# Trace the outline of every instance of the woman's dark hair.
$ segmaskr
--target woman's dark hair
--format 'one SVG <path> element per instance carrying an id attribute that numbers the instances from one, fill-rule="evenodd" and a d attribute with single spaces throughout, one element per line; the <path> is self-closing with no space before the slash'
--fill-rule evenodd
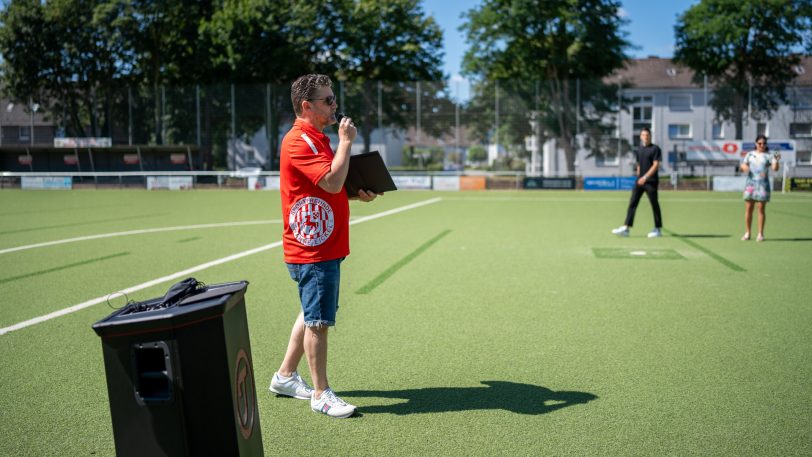
<path id="1" fill-rule="evenodd" d="M 759 134 L 756 138 L 754 144 L 755 147 L 755 143 L 758 143 L 758 141 L 763 139 L 765 143 L 765 151 L 769 151 L 768 141 L 767 137 L 763 134 Z"/>

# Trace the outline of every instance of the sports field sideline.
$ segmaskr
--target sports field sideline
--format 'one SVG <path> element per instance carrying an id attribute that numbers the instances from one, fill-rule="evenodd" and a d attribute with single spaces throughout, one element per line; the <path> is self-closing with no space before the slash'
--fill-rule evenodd
<path id="1" fill-rule="evenodd" d="M 646 239 L 653 222 L 649 204 L 641 202 L 631 238 L 616 238 L 608 232 L 622 223 L 629 195 L 625 192 L 392 192 L 369 204 L 352 202 L 351 255 L 343 265 L 339 321 L 330 341 L 330 381 L 337 393 L 359 407 L 360 415 L 344 422 L 314 414 L 306 402 L 274 396 L 266 387 L 282 358 L 299 300 L 282 260 L 278 192 L 219 191 L 159 192 L 132 190 L 45 192 L 3 190 L 0 199 L 0 456 L 112 456 L 114 449 L 100 340 L 89 326 L 112 312 L 103 298 L 112 292 L 130 289 L 129 299 L 142 300 L 162 295 L 172 283 L 191 275 L 208 284 L 248 279 L 246 301 L 265 455 L 731 455 L 812 456 L 812 194 L 772 194 L 764 243 L 742 242 L 744 207 L 739 193 L 661 192 L 665 237 Z"/>

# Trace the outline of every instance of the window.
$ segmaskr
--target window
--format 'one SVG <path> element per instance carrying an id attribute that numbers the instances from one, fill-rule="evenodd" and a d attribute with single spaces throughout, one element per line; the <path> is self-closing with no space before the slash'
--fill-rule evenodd
<path id="1" fill-rule="evenodd" d="M 714 140 L 723 139 L 724 139 L 724 125 L 721 123 L 713 123 L 712 132 L 712 136 Z"/>
<path id="2" fill-rule="evenodd" d="M 790 123 L 790 137 L 796 137 L 807 138 L 812 137 L 812 123 L 806 122 L 808 123 Z"/>
<path id="3" fill-rule="evenodd" d="M 691 139 L 691 124 L 669 124 L 668 130 L 670 139 Z"/>
<path id="4" fill-rule="evenodd" d="M 670 111 L 691 111 L 691 102 L 690 95 L 672 95 L 668 97 Z"/>
<path id="5" fill-rule="evenodd" d="M 29 141 L 30 139 L 30 127 L 19 127 L 19 132 L 18 139 L 21 141 Z"/>
<path id="6" fill-rule="evenodd" d="M 812 151 L 796 151 L 796 161 L 798 165 L 812 165 Z"/>
<path id="7" fill-rule="evenodd" d="M 595 162 L 597 166 L 615 166 L 619 165 L 619 159 L 616 153 L 610 154 L 603 154 L 596 156 L 596 160 Z"/>
<path id="8" fill-rule="evenodd" d="M 808 89 L 804 88 L 798 88 L 796 87 L 793 92 L 792 103 L 795 110 L 807 110 L 812 109 L 812 91 Z"/>
<path id="9" fill-rule="evenodd" d="M 758 123 L 757 124 L 756 135 L 762 135 L 769 136 L 769 128 L 767 123 L 760 122 Z"/>
<path id="10" fill-rule="evenodd" d="M 642 128 L 645 127 L 652 128 L 653 96 L 634 96 L 632 99 L 633 135 L 632 142 L 635 147 L 639 146 L 640 142 L 639 135 Z"/>

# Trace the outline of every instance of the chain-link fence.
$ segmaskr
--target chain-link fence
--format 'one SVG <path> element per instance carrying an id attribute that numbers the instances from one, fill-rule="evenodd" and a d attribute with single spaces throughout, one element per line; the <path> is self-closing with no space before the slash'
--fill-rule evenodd
<path id="1" fill-rule="evenodd" d="M 630 175 L 635 161 L 632 153 L 642 127 L 652 128 L 652 140 L 662 148 L 665 172 L 717 174 L 727 168 L 732 174 L 737 156 L 691 156 L 692 148 L 704 142 L 711 150 L 722 142 L 735 141 L 734 126 L 717 118 L 707 102 L 714 93 L 701 86 L 675 89 L 639 87 L 576 79 L 564 80 L 445 82 L 335 82 L 333 89 L 337 97 L 338 110 L 353 118 L 359 131 L 352 152 L 379 150 L 390 168 L 435 171 L 483 170 L 520 172 L 532 176 Z M 232 170 L 249 167 L 265 170 L 278 170 L 280 141 L 294 120 L 288 85 L 258 84 L 221 84 L 204 86 L 166 87 L 124 87 L 89 99 L 37 101 L 36 116 L 30 116 L 32 102 L 16 104 L 16 108 L 0 115 L 3 149 L 17 146 L 48 147 L 56 137 L 81 138 L 110 138 L 113 146 L 194 146 L 189 170 Z M 812 87 L 793 87 L 791 101 L 766 117 L 747 113 L 738 147 L 745 147 L 759 132 L 792 145 L 793 166 L 812 165 L 812 105 L 807 104 Z M 29 119 L 34 138 L 22 136 Z"/>

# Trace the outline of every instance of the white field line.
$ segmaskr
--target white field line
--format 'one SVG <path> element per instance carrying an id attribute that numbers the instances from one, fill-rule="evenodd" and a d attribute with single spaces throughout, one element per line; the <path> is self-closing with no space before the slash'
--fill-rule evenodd
<path id="1" fill-rule="evenodd" d="M 105 301 L 111 296 L 118 293 L 129 294 L 175 279 L 180 278 L 205 269 L 278 247 L 283 243 L 280 241 L 272 243 L 208 262 L 162 277 L 139 284 L 114 293 L 92 299 L 79 304 L 21 322 L 5 328 L 0 328 L 0 335 L 2 335 L 78 311 Z M 353 220 L 349 224 L 357 224 L 431 204 L 439 202 L 441 198 L 432 199 L 423 201 Z"/>
<path id="2" fill-rule="evenodd" d="M 457 202 L 490 202 L 494 203 L 517 202 L 556 203 L 576 203 L 629 202 L 628 195 L 615 197 L 580 197 L 576 195 L 572 197 L 545 197 L 541 196 L 538 198 L 524 197 L 445 197 L 444 200 Z M 735 203 L 739 204 L 744 202 L 740 196 L 728 198 L 674 198 L 664 197 L 661 192 L 659 199 L 660 203 Z M 790 200 L 786 198 L 776 201 L 781 204 L 787 204 L 798 203 L 807 204 L 812 203 L 812 199 L 804 200 L 805 199 Z"/>
<path id="3" fill-rule="evenodd" d="M 8 253 L 50 246 L 69 243 L 91 240 L 123 236 L 127 236 L 151 233 L 186 230 L 227 227 L 252 225 L 281 223 L 281 220 L 261 220 L 257 221 L 250 221 L 219 223 L 168 227 L 136 230 L 99 234 L 51 241 L 3 249 L 0 249 L 0 255 Z"/>

